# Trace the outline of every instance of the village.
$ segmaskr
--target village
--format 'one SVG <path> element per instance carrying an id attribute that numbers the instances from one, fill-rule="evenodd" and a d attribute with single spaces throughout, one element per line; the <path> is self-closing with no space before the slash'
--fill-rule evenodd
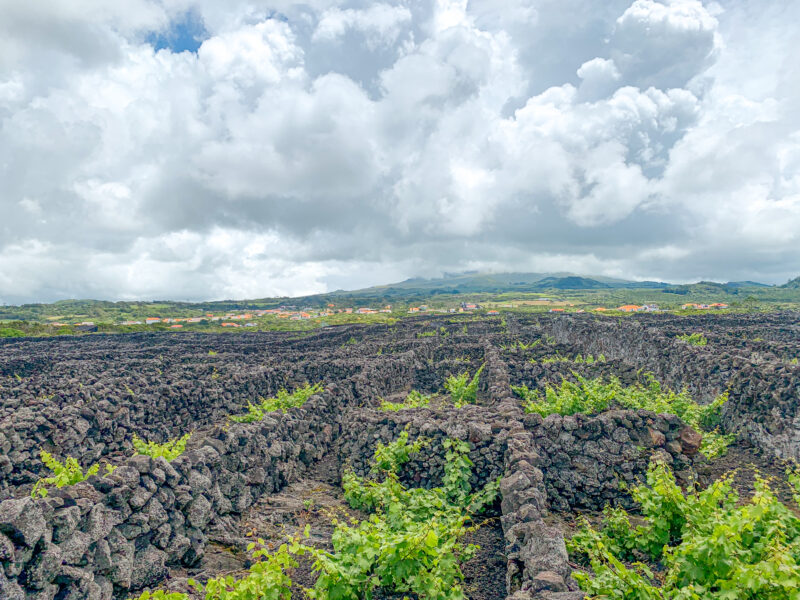
<path id="1" fill-rule="evenodd" d="M 148 317 L 142 320 L 124 320 L 117 324 L 125 326 L 166 324 L 171 329 L 181 329 L 188 324 L 213 324 L 227 328 L 258 327 L 256 319 L 267 317 L 292 321 L 304 321 L 320 319 L 338 314 L 364 315 L 400 313 L 405 314 L 421 314 L 432 313 L 453 314 L 483 311 L 486 315 L 493 316 L 501 314 L 496 308 L 486 308 L 477 303 L 463 302 L 455 307 L 440 307 L 434 308 L 427 305 L 412 306 L 405 310 L 394 311 L 392 305 L 386 305 L 382 308 L 360 307 L 336 307 L 332 303 L 322 310 L 308 307 L 282 306 L 277 308 L 253 310 L 249 312 L 218 315 L 207 313 L 201 316 L 185 317 Z M 565 302 L 566 306 L 551 307 L 546 312 L 553 313 L 618 312 L 627 313 L 650 312 L 665 312 L 657 304 L 623 305 L 615 308 L 599 307 L 587 310 L 583 309 L 573 309 L 571 304 Z M 720 303 L 702 304 L 688 303 L 681 306 L 681 310 L 721 310 L 729 308 L 728 304 Z M 93 321 L 84 321 L 73 325 L 77 328 L 88 331 L 97 326 Z M 498 308 L 515 308 L 514 303 L 501 304 Z M 57 326 L 65 326 L 67 323 L 52 323 Z M 543 301 L 553 301 L 545 297 Z"/>

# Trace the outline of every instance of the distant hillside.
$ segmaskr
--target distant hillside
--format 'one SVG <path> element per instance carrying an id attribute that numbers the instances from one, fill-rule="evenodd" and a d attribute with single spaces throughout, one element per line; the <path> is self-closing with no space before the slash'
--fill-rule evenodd
<path id="1" fill-rule="evenodd" d="M 560 272 L 558 273 L 504 273 L 500 274 L 470 273 L 457 274 L 433 279 L 416 278 L 397 283 L 350 291 L 339 290 L 323 296 L 332 297 L 383 297 L 387 298 L 445 294 L 536 292 L 551 290 L 634 289 L 658 289 L 670 284 L 649 281 L 640 282 L 595 276 L 589 277 Z"/>
<path id="2" fill-rule="evenodd" d="M 800 276 L 797 277 L 782 285 L 781 288 L 792 289 L 800 289 Z"/>
<path id="3" fill-rule="evenodd" d="M 728 287 L 734 288 L 747 287 L 762 287 L 760 288 L 772 287 L 770 285 L 752 281 L 739 281 L 737 282 L 728 282 L 724 285 Z"/>
<path id="4" fill-rule="evenodd" d="M 454 297 L 454 302 L 475 294 L 511 294 L 538 293 L 548 295 L 568 294 L 573 298 L 585 296 L 595 303 L 666 302 L 743 300 L 751 296 L 766 301 L 799 302 L 800 277 L 780 286 L 770 286 L 750 281 L 722 283 L 704 281 L 690 284 L 672 284 L 654 281 L 633 281 L 601 276 L 588 276 L 571 273 L 489 273 L 470 272 L 446 275 L 440 278 L 413 278 L 400 282 L 349 291 L 343 290 L 296 298 L 269 298 L 199 302 L 152 301 L 148 302 L 116 302 L 92 300 L 66 300 L 55 303 L 0 307 L 0 320 L 44 321 L 67 317 L 77 320 L 118 321 L 143 318 L 154 315 L 164 317 L 194 316 L 198 313 L 240 311 L 274 308 L 284 305 L 298 307 L 321 308 L 331 303 L 341 306 L 372 306 L 389 304 L 420 303 L 427 299 Z"/>

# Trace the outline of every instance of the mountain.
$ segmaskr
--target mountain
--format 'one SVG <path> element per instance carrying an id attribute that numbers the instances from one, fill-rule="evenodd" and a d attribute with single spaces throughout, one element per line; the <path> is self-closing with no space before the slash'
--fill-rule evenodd
<path id="1" fill-rule="evenodd" d="M 761 288 L 772 287 L 770 285 L 758 282 L 752 281 L 739 281 L 735 282 L 728 282 L 723 285 L 736 288 L 743 287 L 763 287 Z"/>
<path id="2" fill-rule="evenodd" d="M 797 277 L 784 284 L 780 286 L 781 288 L 790 289 L 800 289 L 800 276 Z"/>
<path id="3" fill-rule="evenodd" d="M 605 277 L 588 277 L 565 272 L 547 273 L 470 273 L 448 274 L 443 277 L 430 279 L 414 278 L 392 284 L 382 285 L 351 291 L 339 290 L 322 296 L 332 298 L 350 297 L 355 298 L 380 297 L 389 299 L 393 297 L 412 297 L 442 294 L 497 293 L 530 292 L 538 292 L 548 290 L 580 290 L 630 288 L 660 288 L 670 284 L 654 282 L 636 282 Z"/>
<path id="4" fill-rule="evenodd" d="M 349 291 L 343 290 L 295 298 L 270 298 L 196 302 L 155 301 L 151 302 L 115 302 L 91 300 L 65 300 L 50 304 L 34 304 L 0 307 L 0 320 L 16 320 L 39 321 L 58 318 L 62 316 L 105 322 L 138 319 L 153 315 L 175 317 L 196 315 L 198 311 L 215 312 L 274 308 L 284 305 L 321 308 L 331 303 L 341 306 L 416 303 L 434 297 L 452 296 L 457 297 L 478 294 L 553 293 L 571 290 L 575 296 L 585 291 L 599 302 L 660 301 L 725 301 L 753 296 L 794 301 L 800 286 L 800 277 L 780 286 L 771 286 L 749 281 L 723 283 L 704 281 L 688 284 L 673 284 L 655 281 L 634 281 L 602 276 L 590 276 L 565 272 L 543 273 L 485 273 L 473 272 L 447 273 L 439 278 L 412 278 L 400 282 Z"/>

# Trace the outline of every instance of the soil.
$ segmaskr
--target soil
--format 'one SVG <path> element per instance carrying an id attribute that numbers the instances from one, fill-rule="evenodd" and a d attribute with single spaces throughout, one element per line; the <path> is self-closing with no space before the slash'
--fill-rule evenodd
<path id="1" fill-rule="evenodd" d="M 210 542 L 201 563 L 191 569 L 173 568 L 162 588 L 172 591 L 184 591 L 197 598 L 187 584 L 188 577 L 202 581 L 223 575 L 232 575 L 237 578 L 245 576 L 252 562 L 246 549 L 249 543 L 262 540 L 267 548 L 277 548 L 290 537 L 302 532 L 306 525 L 310 526 L 310 536 L 306 542 L 320 548 L 331 550 L 332 519 L 362 520 L 369 518 L 367 514 L 349 507 L 343 499 L 336 456 L 330 455 L 315 465 L 304 480 L 291 485 L 278 493 L 265 496 L 255 503 L 241 519 L 218 523 L 215 531 L 210 533 Z M 487 516 L 478 530 L 467 533 L 463 542 L 480 546 L 475 556 L 463 565 L 464 581 L 462 585 L 467 597 L 472 600 L 498 600 L 506 597 L 505 579 L 506 561 L 504 554 L 505 543 L 499 517 Z M 293 598 L 306 598 L 303 588 L 313 587 L 317 577 L 312 568 L 312 558 L 296 557 L 298 565 L 288 573 L 293 582 L 292 590 Z M 391 594 L 378 590 L 374 596 L 375 600 L 400 600 L 404 597 L 414 600 L 419 600 L 414 594 Z"/>
<path id="2" fill-rule="evenodd" d="M 733 486 L 740 496 L 740 502 L 746 502 L 753 494 L 755 481 L 760 477 L 768 480 L 771 488 L 782 502 L 793 506 L 793 490 L 787 482 L 786 471 L 792 464 L 787 461 L 781 461 L 769 456 L 746 444 L 739 443 L 728 448 L 728 452 L 724 455 L 705 464 L 695 464 L 699 484 L 704 487 L 723 476 L 729 474 L 733 474 Z"/>

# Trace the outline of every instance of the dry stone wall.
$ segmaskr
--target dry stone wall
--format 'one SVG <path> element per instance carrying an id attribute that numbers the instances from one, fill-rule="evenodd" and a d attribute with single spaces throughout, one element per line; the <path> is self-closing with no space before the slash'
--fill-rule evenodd
<path id="1" fill-rule="evenodd" d="M 630 504 L 619 484 L 641 481 L 653 455 L 670 463 L 680 477 L 689 479 L 701 437 L 675 417 L 640 411 L 608 411 L 597 416 L 527 416 L 510 386 L 521 382 L 537 387 L 556 382 L 574 368 L 589 376 L 613 374 L 630 383 L 644 367 L 672 388 L 686 387 L 705 400 L 728 388 L 732 396 L 722 420 L 727 429 L 776 454 L 797 452 L 798 370 L 784 359 L 797 349 L 793 326 L 767 320 L 764 342 L 726 342 L 725 326 L 738 335 L 755 323 L 724 321 L 707 347 L 695 348 L 673 339 L 689 327 L 709 327 L 708 319 L 660 323 L 648 318 L 617 321 L 564 317 L 508 317 L 507 331 L 498 319 L 450 323 L 451 318 L 420 318 L 392 327 L 347 327 L 316 332 L 307 336 L 180 336 L 83 340 L 71 351 L 67 340 L 0 343 L 1 370 L 8 376 L 0 384 L 0 474 L 0 569 L 0 598 L 49 600 L 126 598 L 132 591 L 158 584 L 170 566 L 197 564 L 203 555 L 213 524 L 240 516 L 261 496 L 277 492 L 300 478 L 321 458 L 334 452 L 340 468 L 365 473 L 377 443 L 388 443 L 404 431 L 430 439 L 429 447 L 407 465 L 404 476 L 409 485 L 438 486 L 444 463 L 442 441 L 449 437 L 470 442 L 475 487 L 501 477 L 499 511 L 505 538 L 508 600 L 576 600 L 583 597 L 573 580 L 557 515 L 567 511 L 600 509 L 606 504 Z M 52 492 L 46 499 L 33 500 L 27 496 L 39 446 L 86 460 L 109 455 L 120 465 L 113 474 Z M 389 413 L 377 410 L 383 396 L 398 397 L 410 390 L 441 391 L 445 377 L 483 366 L 477 404 L 457 410 L 447 406 Z M 325 380 L 326 391 L 286 414 L 276 413 L 255 424 L 232 424 L 223 418 L 257 395 L 271 395 L 278 387 Z M 146 457 L 122 458 L 132 434 L 172 437 L 196 426 L 188 451 L 171 463 Z M 607 362 L 595 365 L 528 363 L 528 356 L 545 357 L 554 354 L 606 354 Z M 128 383 L 134 394 L 93 397 L 85 389 L 109 391 L 112 372 L 116 384 Z M 532 352 L 511 349 L 514 341 L 544 340 Z M 114 369 L 122 348 L 130 348 L 130 364 Z M 742 353 L 754 349 L 767 360 L 756 363 Z M 63 392 L 48 406 L 46 397 L 63 384 Z M 437 336 L 417 336 L 435 330 Z"/>

